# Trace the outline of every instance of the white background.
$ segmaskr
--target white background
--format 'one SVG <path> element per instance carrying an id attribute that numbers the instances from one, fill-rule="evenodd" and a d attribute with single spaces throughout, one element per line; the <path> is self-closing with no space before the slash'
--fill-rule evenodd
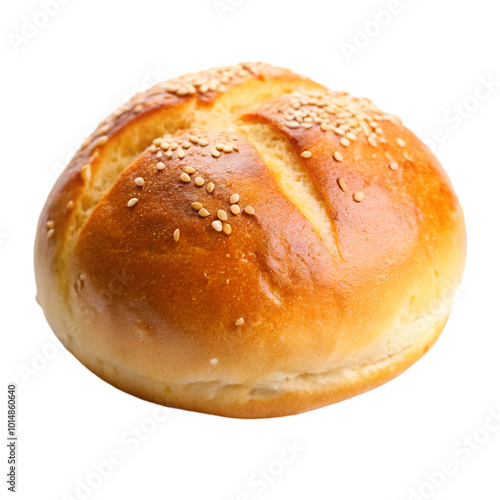
<path id="1" fill-rule="evenodd" d="M 17 499 L 122 498 L 233 500 L 237 499 L 394 500 L 429 498 L 456 500 L 500 498 L 500 425 L 484 430 L 491 412 L 500 413 L 499 269 L 500 93 L 500 12 L 494 0 L 401 0 L 388 22 L 375 14 L 395 4 L 387 0 L 343 1 L 221 0 L 216 8 L 212 0 L 186 1 L 147 0 L 135 1 L 65 0 L 48 19 L 37 0 L 2 2 L 0 18 L 2 63 L 0 123 L 2 141 L 0 215 L 2 385 L 5 395 L 0 412 L 6 412 L 6 384 L 18 383 L 19 467 Z M 97 378 L 59 346 L 35 301 L 32 255 L 36 220 L 52 184 L 74 150 L 99 121 L 135 92 L 169 77 L 214 66 L 260 60 L 291 68 L 336 89 L 370 97 L 380 108 L 396 114 L 423 139 L 440 138 L 434 149 L 451 178 L 464 209 L 468 232 L 468 258 L 463 282 L 447 327 L 435 347 L 404 375 L 376 390 L 342 403 L 298 416 L 267 420 L 245 421 L 172 410 L 166 419 L 156 406 L 122 393 Z M 93 464 L 120 455 L 120 463 L 98 475 Z M 445 477 L 434 473 L 451 461 L 454 473 Z M 283 453 L 285 442 L 298 449 L 295 457 Z M 6 468 L 6 448 L 1 447 L 2 477 Z M 92 483 L 90 491 L 77 487 L 80 481 Z M 492 81 L 490 90 L 480 86 L 482 79 Z M 141 428 L 141 439 L 132 437 L 135 428 Z M 357 51 L 346 57 L 347 44 Z M 259 471 L 270 479 L 256 481 Z M 34 20 L 42 27 L 25 28 Z M 7 486 L 2 478 L 2 497 Z"/>

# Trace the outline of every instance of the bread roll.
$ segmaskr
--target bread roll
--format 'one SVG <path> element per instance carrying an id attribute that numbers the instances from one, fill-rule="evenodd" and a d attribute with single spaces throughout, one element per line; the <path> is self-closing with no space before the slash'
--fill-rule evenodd
<path id="1" fill-rule="evenodd" d="M 380 385 L 404 371 L 432 346 L 446 323 L 464 266 L 466 242 L 463 214 L 448 177 L 431 151 L 394 116 L 381 111 L 369 100 L 334 91 L 291 71 L 258 62 L 189 74 L 155 86 L 133 98 L 102 122 L 83 144 L 53 187 L 39 220 L 35 252 L 37 298 L 55 335 L 87 368 L 109 383 L 137 397 L 167 406 L 232 417 L 255 418 L 295 414 L 343 400 Z"/>

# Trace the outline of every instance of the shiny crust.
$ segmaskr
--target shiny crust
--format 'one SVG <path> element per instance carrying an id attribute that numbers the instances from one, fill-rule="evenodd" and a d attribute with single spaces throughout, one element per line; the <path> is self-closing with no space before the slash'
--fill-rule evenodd
<path id="1" fill-rule="evenodd" d="M 102 123 L 77 153 L 52 189 L 39 221 L 35 252 L 35 266 L 39 301 L 54 332 L 69 350 L 97 375 L 125 391 L 165 405 L 228 416 L 251 418 L 294 414 L 336 402 L 378 386 L 402 372 L 428 350 L 444 327 L 463 269 L 465 257 L 465 231 L 461 209 L 450 182 L 436 158 L 399 120 L 376 109 L 369 101 L 357 100 L 343 93 L 331 93 L 322 86 L 289 71 L 257 62 L 223 70 L 211 70 L 189 77 L 187 81 L 218 80 L 218 86 L 200 93 L 201 85 L 183 96 L 186 78 L 158 85 L 137 97 Z M 365 114 L 382 129 L 375 147 L 362 132 L 346 147 L 341 144 L 342 135 L 318 126 L 291 128 L 282 111 L 302 95 L 320 95 Z M 174 153 L 163 170 L 156 170 L 157 151 L 151 151 L 151 141 L 168 132 L 178 144 L 194 136 L 207 138 L 207 147 L 192 142 L 183 159 Z M 232 234 L 214 231 L 211 223 L 218 208 L 227 211 Z M 256 214 L 230 214 L 229 197 L 238 192 L 241 208 L 251 205 Z M 214 157 L 210 152 L 216 144 L 234 144 L 237 150 Z M 190 205 L 199 200 L 212 215 L 203 219 Z M 189 184 L 179 180 L 186 164 L 196 169 Z M 304 187 L 296 192 L 282 179 L 288 177 Z M 273 156 L 278 147 L 285 151 L 282 164 Z M 364 192 L 363 202 L 353 201 L 355 192 Z M 196 175 L 206 180 L 202 187 L 194 186 Z M 146 181 L 142 188 L 133 183 L 138 176 Z M 212 194 L 206 191 L 208 181 L 216 185 Z M 347 191 L 340 189 L 339 177 L 345 180 Z M 334 152 L 342 152 L 342 162 L 334 159 Z M 131 198 L 139 199 L 133 207 L 126 206 Z M 47 221 L 54 230 L 49 239 Z M 179 241 L 171 236 L 179 228 Z"/>

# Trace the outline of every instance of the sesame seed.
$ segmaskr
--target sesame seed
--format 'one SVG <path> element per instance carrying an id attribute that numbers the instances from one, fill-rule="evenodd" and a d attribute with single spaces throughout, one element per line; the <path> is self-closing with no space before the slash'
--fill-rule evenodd
<path id="1" fill-rule="evenodd" d="M 195 184 L 198 186 L 202 186 L 204 183 L 204 179 L 200 177 L 196 177 L 195 180 Z"/>
<path id="2" fill-rule="evenodd" d="M 401 147 L 404 147 L 405 145 L 405 141 L 403 139 L 399 138 L 396 139 L 397 144 Z"/>
<path id="3" fill-rule="evenodd" d="M 361 191 L 360 191 L 353 194 L 353 198 L 356 202 L 360 202 L 363 201 L 365 196 L 363 192 Z"/>
<path id="4" fill-rule="evenodd" d="M 67 204 L 67 208 L 69 209 L 73 207 L 74 205 L 74 204 L 73 200 L 69 200 Z"/>
<path id="5" fill-rule="evenodd" d="M 195 169 L 193 167 L 189 166 L 185 166 L 184 168 L 184 172 L 188 173 L 186 174 L 191 174 L 195 172 Z"/>
<path id="6" fill-rule="evenodd" d="M 192 208 L 196 210 L 199 210 L 204 207 L 203 206 L 200 202 L 193 202 L 191 205 Z"/>
<path id="7" fill-rule="evenodd" d="M 240 318 L 235 321 L 235 326 L 240 326 L 244 323 L 244 319 L 242 318 Z"/>
<path id="8" fill-rule="evenodd" d="M 50 229 L 48 230 L 46 235 L 49 240 L 53 235 L 54 235 L 55 231 L 54 229 Z"/>
<path id="9" fill-rule="evenodd" d="M 340 144 L 346 147 L 350 145 L 350 141 L 347 138 L 343 137 L 339 140 Z"/>
<path id="10" fill-rule="evenodd" d="M 158 146 L 162 144 L 163 140 L 162 138 L 157 138 L 153 140 L 153 145 L 154 145 Z"/>
<path id="11" fill-rule="evenodd" d="M 99 128 L 97 132 L 100 134 L 104 134 L 110 130 L 111 126 L 110 124 L 104 124 Z"/>
<path id="12" fill-rule="evenodd" d="M 52 220 L 50 220 L 46 222 L 46 227 L 49 229 L 54 227 L 54 221 Z"/>
<path id="13" fill-rule="evenodd" d="M 255 209 L 251 206 L 246 206 L 244 210 L 245 212 L 246 213 L 250 215 L 254 215 L 255 213 Z"/>
<path id="14" fill-rule="evenodd" d="M 376 147 L 377 147 L 377 145 L 376 136 L 375 136 L 371 134 L 368 138 L 368 142 L 371 146 Z"/>
<path id="15" fill-rule="evenodd" d="M 213 182 L 209 182 L 206 188 L 206 189 L 208 193 L 212 193 L 214 189 L 214 187 L 215 187 Z"/>
<path id="16" fill-rule="evenodd" d="M 285 123 L 285 126 L 291 129 L 295 129 L 300 127 L 300 124 L 296 121 L 290 121 Z"/>
<path id="17" fill-rule="evenodd" d="M 223 152 L 228 153 L 229 153 L 233 152 L 234 148 L 232 147 L 234 146 L 228 145 L 227 144 L 223 146 Z"/>
<path id="18" fill-rule="evenodd" d="M 172 151 L 166 151 L 165 153 L 165 157 L 166 156 L 169 158 L 171 158 L 173 155 Z"/>
<path id="19" fill-rule="evenodd" d="M 212 226 L 215 230 L 219 232 L 222 231 L 223 225 L 222 227 L 222 222 L 219 220 L 217 220 L 212 222 Z"/>
<path id="20" fill-rule="evenodd" d="M 341 189 L 345 192 L 347 190 L 347 186 L 345 181 L 341 176 L 338 180 L 338 183 Z"/>
<path id="21" fill-rule="evenodd" d="M 182 87 L 178 89 L 177 89 L 175 93 L 179 96 L 184 96 L 188 94 L 188 89 Z"/>
<path id="22" fill-rule="evenodd" d="M 234 215 L 238 215 L 240 213 L 240 209 L 239 205 L 234 204 L 230 206 L 230 210 Z"/>
<path id="23" fill-rule="evenodd" d="M 221 221 L 225 221 L 229 219 L 228 218 L 227 214 L 224 210 L 220 209 L 217 211 L 217 215 L 218 217 Z"/>
<path id="24" fill-rule="evenodd" d="M 207 146 L 209 143 L 209 141 L 207 139 L 203 138 L 198 141 L 198 144 L 203 147 Z"/>
<path id="25" fill-rule="evenodd" d="M 301 154 L 302 157 L 306 158 L 310 158 L 312 155 L 313 154 L 309 151 L 303 151 Z"/>
<path id="26" fill-rule="evenodd" d="M 162 162 L 158 162 L 155 167 L 157 170 L 161 170 L 165 169 L 165 164 Z"/>
<path id="27" fill-rule="evenodd" d="M 176 229 L 173 234 L 173 240 L 177 242 L 179 240 L 180 236 L 180 230 L 178 229 Z"/>
<path id="28" fill-rule="evenodd" d="M 95 146 L 101 146 L 105 144 L 108 140 L 108 137 L 105 135 L 101 136 L 100 136 L 95 143 Z"/>
<path id="29" fill-rule="evenodd" d="M 74 285 L 75 291 L 80 292 L 82 290 L 83 286 L 82 280 L 78 279 L 77 278 L 74 282 Z"/>
<path id="30" fill-rule="evenodd" d="M 177 150 L 177 154 L 180 159 L 183 159 L 185 157 L 185 153 L 181 146 L 179 146 Z"/>
<path id="31" fill-rule="evenodd" d="M 80 173 L 83 180 L 87 182 L 90 181 L 91 177 L 91 165 L 89 164 L 87 164 L 83 166 Z"/>
<path id="32" fill-rule="evenodd" d="M 113 114 L 115 117 L 119 117 L 128 111 L 128 109 L 124 106 L 122 106 L 117 109 L 117 110 L 113 112 Z"/>
<path id="33" fill-rule="evenodd" d="M 130 207 L 131 207 L 135 205 L 138 201 L 138 199 L 136 198 L 132 198 L 128 201 L 127 206 Z"/>
<path id="34" fill-rule="evenodd" d="M 144 108 L 143 107 L 141 104 L 136 105 L 133 109 L 133 110 L 135 113 L 139 113 L 143 111 Z"/>
<path id="35" fill-rule="evenodd" d="M 192 144 L 188 141 L 183 141 L 182 143 L 182 147 L 185 149 L 189 149 L 191 145 Z"/>
<path id="36" fill-rule="evenodd" d="M 210 362 L 212 364 L 216 364 L 218 361 L 218 359 L 214 358 L 215 359 L 211 359 Z"/>
<path id="37" fill-rule="evenodd" d="M 160 144 L 160 148 L 166 151 L 166 149 L 167 151 L 170 147 L 169 143 L 164 141 Z"/>
<path id="38" fill-rule="evenodd" d="M 238 202 L 240 198 L 238 194 L 234 193 L 236 194 L 231 195 L 229 200 L 231 204 L 234 204 Z"/>
<path id="39" fill-rule="evenodd" d="M 163 151 L 158 151 L 156 154 L 157 158 L 161 158 L 163 155 Z"/>
<path id="40" fill-rule="evenodd" d="M 210 215 L 210 214 L 205 208 L 201 208 L 198 213 L 202 217 L 206 217 Z"/>
<path id="41" fill-rule="evenodd" d="M 343 160 L 343 155 L 339 152 L 334 152 L 333 156 L 335 159 L 335 160 L 339 161 L 339 162 Z"/>
<path id="42" fill-rule="evenodd" d="M 145 182 L 143 178 L 141 177 L 136 177 L 134 181 L 136 185 L 140 187 L 144 186 Z"/>
<path id="43" fill-rule="evenodd" d="M 222 151 L 224 149 L 224 145 L 220 143 L 218 143 L 215 145 L 215 149 L 219 151 Z"/>
<path id="44" fill-rule="evenodd" d="M 190 178 L 188 174 L 184 173 L 183 172 L 180 176 L 180 179 L 184 182 L 190 182 L 191 179 Z"/>
<path id="45" fill-rule="evenodd" d="M 232 229 L 229 223 L 224 223 L 223 226 L 223 232 L 228 235 L 231 234 L 232 230 Z"/>
<path id="46" fill-rule="evenodd" d="M 216 158 L 220 157 L 221 153 L 215 148 L 212 148 L 211 153 L 212 156 Z"/>
<path id="47" fill-rule="evenodd" d="M 391 162 L 390 167 L 393 170 L 397 170 L 399 166 L 397 162 Z"/>
<path id="48" fill-rule="evenodd" d="M 356 140 L 356 134 L 363 133 L 368 139 L 372 133 L 373 135 L 369 142 L 373 147 L 378 143 L 384 144 L 383 128 L 379 125 L 379 120 L 388 120 L 394 123 L 400 123 L 396 117 L 381 113 L 371 102 L 366 99 L 355 98 L 347 94 L 327 91 L 322 93 L 304 91 L 300 92 L 296 91 L 281 98 L 281 103 L 276 106 L 277 112 L 282 114 L 284 126 L 289 126 L 295 122 L 302 127 L 306 124 L 313 126 L 318 125 L 323 132 L 331 131 L 350 141 Z M 342 146 L 346 146 L 350 143 L 341 141 Z"/>

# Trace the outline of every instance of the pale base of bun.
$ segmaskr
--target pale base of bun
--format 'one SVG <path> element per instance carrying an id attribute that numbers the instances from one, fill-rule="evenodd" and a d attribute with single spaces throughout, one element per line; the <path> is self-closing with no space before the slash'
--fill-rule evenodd
<path id="1" fill-rule="evenodd" d="M 377 360 L 357 367 L 338 367 L 323 373 L 309 373 L 291 374 L 285 377 L 281 373 L 275 380 L 260 383 L 255 386 L 227 383 L 220 381 L 181 383 L 172 383 L 151 379 L 137 373 L 124 366 L 119 366 L 111 361 L 98 358 L 84 346 L 66 338 L 65 346 L 73 354 L 91 371 L 105 381 L 130 394 L 151 402 L 171 407 L 235 418 L 266 418 L 290 415 L 305 412 L 347 399 L 377 387 L 398 376 L 423 356 L 437 340 L 445 325 L 451 309 L 451 306 L 440 319 L 420 316 L 410 323 L 399 325 L 401 339 L 409 339 L 414 334 L 415 341 L 405 346 L 400 350 Z M 392 333 L 385 338 L 397 343 L 397 337 Z"/>

